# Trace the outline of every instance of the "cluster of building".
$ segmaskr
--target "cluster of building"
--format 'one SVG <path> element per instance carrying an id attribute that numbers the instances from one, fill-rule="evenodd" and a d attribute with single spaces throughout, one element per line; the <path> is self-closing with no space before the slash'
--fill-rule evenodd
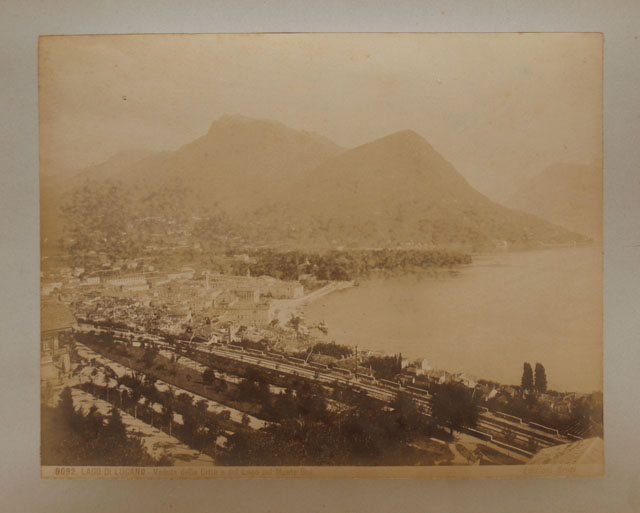
<path id="1" fill-rule="evenodd" d="M 262 299 L 257 288 L 249 287 L 231 287 L 217 289 L 212 300 L 212 315 L 217 318 L 223 321 L 228 321 L 242 325 L 267 325 L 273 318 L 274 313 L 272 303 L 267 299 Z"/>
<path id="2" fill-rule="evenodd" d="M 42 277 L 41 296 L 72 305 L 79 318 L 108 321 L 125 325 L 133 329 L 152 328 L 173 333 L 182 333 L 187 328 L 219 321 L 248 326 L 266 326 L 274 319 L 277 299 L 300 299 L 304 294 L 303 284 L 296 281 L 283 281 L 267 276 L 258 277 L 226 275 L 205 270 L 200 272 L 190 267 L 161 272 L 143 265 L 140 271 L 130 264 L 114 269 L 87 274 L 83 269 L 59 269 Z"/>
<path id="3" fill-rule="evenodd" d="M 274 299 L 298 299 L 304 295 L 304 287 L 298 281 L 293 282 L 278 280 L 272 277 L 266 276 L 257 277 L 216 274 L 206 274 L 206 286 L 213 288 L 214 292 L 212 298 L 212 315 L 220 319 L 243 325 L 263 326 L 269 324 L 275 317 L 275 304 Z"/>
<path id="4" fill-rule="evenodd" d="M 258 277 L 246 276 L 225 275 L 218 273 L 206 273 L 207 286 L 226 289 L 253 289 L 263 296 L 276 299 L 296 299 L 304 296 L 304 287 L 299 281 L 287 281 L 279 280 L 270 276 L 262 276 Z"/>

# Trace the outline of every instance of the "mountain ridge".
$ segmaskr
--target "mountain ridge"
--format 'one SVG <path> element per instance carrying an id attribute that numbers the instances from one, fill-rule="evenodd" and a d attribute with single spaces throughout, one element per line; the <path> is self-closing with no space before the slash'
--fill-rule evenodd
<path id="1" fill-rule="evenodd" d="M 184 222 L 194 216 L 218 220 L 195 230 L 206 238 L 208 232 L 232 233 L 248 242 L 275 243 L 370 245 L 424 244 L 429 245 L 468 244 L 476 247 L 500 244 L 531 244 L 585 241 L 582 237 L 528 214 L 509 209 L 491 201 L 479 192 L 425 139 L 413 130 L 401 130 L 351 149 L 345 149 L 317 134 L 293 129 L 277 121 L 253 119 L 237 115 L 226 115 L 212 122 L 207 133 L 174 151 L 155 153 L 97 177 L 95 172 L 68 192 L 63 203 L 78 202 L 88 205 L 108 189 L 112 201 L 129 210 L 115 214 L 130 220 L 151 215 L 172 216 Z M 83 215 L 94 215 L 88 207 Z"/>
<path id="2" fill-rule="evenodd" d="M 343 226 L 349 236 L 337 238 L 346 243 L 351 239 L 375 240 L 379 244 L 394 244 L 406 242 L 433 244 L 470 243 L 474 245 L 489 245 L 497 243 L 521 244 L 533 240 L 557 243 L 563 239 L 576 241 L 582 238 L 528 214 L 508 209 L 490 200 L 472 187 L 464 177 L 423 137 L 411 130 L 402 130 L 346 151 L 324 162 L 310 175 L 300 180 L 288 190 L 289 200 L 284 202 L 269 223 L 270 212 L 259 212 L 266 219 L 254 221 L 270 224 L 272 230 L 285 219 L 289 219 L 290 229 L 298 233 L 310 232 L 308 238 L 318 237 L 333 240 L 326 223 Z"/>

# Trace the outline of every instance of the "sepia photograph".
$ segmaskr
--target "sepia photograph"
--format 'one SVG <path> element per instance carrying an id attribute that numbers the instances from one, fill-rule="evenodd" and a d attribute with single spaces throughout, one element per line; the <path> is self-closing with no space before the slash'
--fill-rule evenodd
<path id="1" fill-rule="evenodd" d="M 601 33 L 258 33 L 43 36 L 38 41 L 38 86 L 40 185 L 40 461 L 42 477 L 72 479 L 203 479 L 241 477 L 366 477 L 415 478 L 601 476 L 604 471 L 603 373 L 603 38 Z"/>

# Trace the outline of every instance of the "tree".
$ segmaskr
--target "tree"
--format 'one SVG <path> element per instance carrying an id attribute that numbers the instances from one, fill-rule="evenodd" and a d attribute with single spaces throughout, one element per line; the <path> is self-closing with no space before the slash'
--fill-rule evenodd
<path id="1" fill-rule="evenodd" d="M 533 373 L 531 365 L 526 361 L 523 366 L 523 372 L 521 380 L 521 386 L 522 390 L 532 390 L 534 385 L 533 380 Z"/>
<path id="2" fill-rule="evenodd" d="M 292 314 L 290 319 L 287 323 L 287 326 L 291 327 L 293 329 L 298 333 L 299 333 L 300 327 L 302 322 L 302 318 L 299 316 Z"/>
<path id="3" fill-rule="evenodd" d="M 112 348 L 114 345 L 114 337 L 112 332 L 108 331 L 104 332 L 102 332 L 99 337 L 100 342 L 108 347 Z"/>
<path id="4" fill-rule="evenodd" d="M 546 372 L 544 367 L 541 363 L 536 363 L 535 370 L 535 382 L 534 386 L 535 390 L 541 393 L 546 392 L 547 388 L 547 381 Z"/>
<path id="5" fill-rule="evenodd" d="M 213 369 L 209 368 L 207 368 L 202 374 L 202 379 L 204 384 L 210 386 L 214 384 L 215 380 L 215 373 Z"/>
<path id="6" fill-rule="evenodd" d="M 143 383 L 144 375 L 136 373 L 132 376 L 124 376 L 118 379 L 118 383 L 129 388 L 130 392 L 125 392 L 126 404 L 127 408 L 133 407 L 134 416 L 137 420 L 137 408 L 140 400 L 143 394 L 144 385 Z"/>
<path id="7" fill-rule="evenodd" d="M 77 411 L 73 413 L 74 419 L 72 423 L 66 422 L 64 409 L 68 409 L 68 400 L 66 406 L 63 402 L 56 408 L 43 408 L 43 424 L 51 428 L 43 430 L 42 447 L 42 464 L 59 465 L 100 465 L 147 466 L 157 464 L 171 464 L 165 460 L 161 462 L 150 457 L 140 439 L 127 436 L 119 411 L 115 407 L 108 417 L 107 425 L 103 424 L 103 417 L 95 406 L 91 408 L 86 416 Z"/>
<path id="8" fill-rule="evenodd" d="M 96 406 L 94 404 L 90 409 L 86 417 L 86 430 L 89 436 L 93 438 L 98 438 L 99 434 L 103 427 L 103 416 L 99 412 Z"/>
<path id="9" fill-rule="evenodd" d="M 66 420 L 70 423 L 72 423 L 76 416 L 76 411 L 74 407 L 73 402 L 71 390 L 69 387 L 65 387 L 62 392 L 60 396 L 59 408 L 63 415 Z"/>
<path id="10" fill-rule="evenodd" d="M 127 441 L 126 429 L 123 422 L 118 408 L 113 407 L 105 427 L 105 433 L 108 438 L 110 438 L 113 443 L 119 444 L 123 444 Z"/>
<path id="11" fill-rule="evenodd" d="M 176 399 L 175 393 L 172 388 L 168 388 L 163 395 L 162 418 L 164 422 L 168 425 L 170 437 L 172 434 L 172 428 L 174 411 Z"/>
<path id="12" fill-rule="evenodd" d="M 161 417 L 161 422 L 168 426 L 170 437 L 172 434 L 172 430 L 173 418 L 174 412 L 172 404 L 166 404 L 162 406 Z"/>
<path id="13" fill-rule="evenodd" d="M 155 348 L 148 347 L 145 351 L 143 355 L 143 358 L 144 364 L 146 368 L 151 368 L 155 359 L 157 355 L 157 350 L 153 349 Z"/>
<path id="14" fill-rule="evenodd" d="M 204 448 L 212 448 L 215 453 L 216 450 L 216 445 L 217 439 L 221 430 L 218 417 L 214 415 L 208 415 L 205 420 L 204 441 Z"/>
<path id="15" fill-rule="evenodd" d="M 478 411 L 466 387 L 459 384 L 446 384 L 441 386 L 434 392 L 432 403 L 432 415 L 437 423 L 449 427 L 451 435 L 453 435 L 453 430 L 465 426 L 474 426 L 477 420 L 478 415 Z"/>
<path id="16" fill-rule="evenodd" d="M 393 356 L 371 356 L 368 362 L 377 378 L 381 379 L 394 380 L 401 371 L 401 354 Z"/>
<path id="17" fill-rule="evenodd" d="M 425 423 L 416 403 L 411 396 L 403 392 L 398 392 L 392 403 L 393 412 L 388 415 L 389 419 L 387 429 L 390 433 L 390 436 L 396 440 L 408 443 L 425 427 Z"/>

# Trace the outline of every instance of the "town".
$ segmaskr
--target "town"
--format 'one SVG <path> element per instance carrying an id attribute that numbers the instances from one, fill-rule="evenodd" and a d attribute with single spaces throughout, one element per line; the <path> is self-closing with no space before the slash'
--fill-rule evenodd
<path id="1" fill-rule="evenodd" d="M 525 364 L 521 386 L 496 383 L 473 376 L 432 368 L 426 360 L 379 353 L 332 338 L 331 326 L 305 321 L 304 306 L 322 296 L 359 285 L 347 262 L 360 256 L 337 251 L 342 263 L 339 272 L 330 269 L 331 257 L 324 257 L 325 268 L 319 270 L 315 254 L 259 252 L 225 252 L 223 265 L 207 267 L 199 263 L 177 266 L 142 258 L 111 259 L 94 253 L 90 267 L 43 260 L 41 378 L 44 423 L 58 428 L 43 429 L 43 465 L 178 465 L 395 464 L 400 465 L 521 464 L 547 458 L 554 448 L 579 445 L 574 451 L 593 451 L 592 445 L 602 436 L 602 394 L 557 393 L 547 389 L 543 365 L 536 365 L 535 380 L 529 363 Z M 411 250 L 407 252 L 372 250 L 367 258 L 384 262 L 408 259 L 424 267 L 454 268 L 469 262 L 466 256 Z"/>

